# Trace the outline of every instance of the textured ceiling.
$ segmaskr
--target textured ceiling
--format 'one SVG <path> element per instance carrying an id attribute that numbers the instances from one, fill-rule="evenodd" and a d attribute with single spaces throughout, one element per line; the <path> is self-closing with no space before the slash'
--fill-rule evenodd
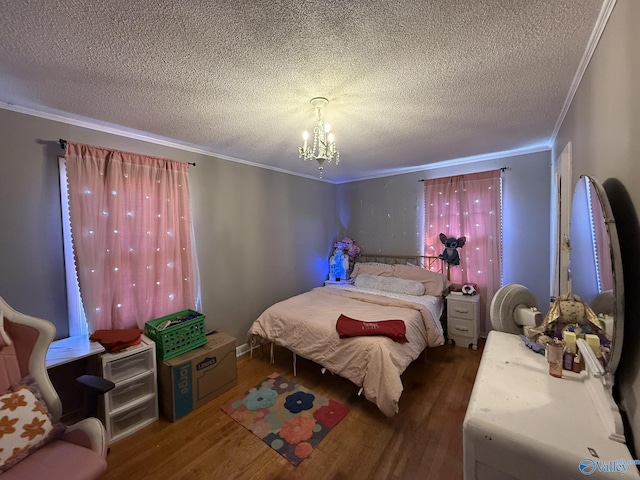
<path id="1" fill-rule="evenodd" d="M 207 1 L 115 0 L 96 2 L 77 0 L 0 0 L 0 100 L 6 107 L 29 109 L 141 134 L 216 154 L 310 176 L 317 176 L 316 164 L 298 160 L 297 150 L 303 129 L 312 127 L 315 115 L 308 100 L 319 95 L 331 100 L 322 116 L 331 123 L 341 155 L 341 164 L 326 167 L 325 179 L 338 182 L 470 156 L 548 146 L 603 4 L 603 0 L 327 0 L 241 0 Z"/>

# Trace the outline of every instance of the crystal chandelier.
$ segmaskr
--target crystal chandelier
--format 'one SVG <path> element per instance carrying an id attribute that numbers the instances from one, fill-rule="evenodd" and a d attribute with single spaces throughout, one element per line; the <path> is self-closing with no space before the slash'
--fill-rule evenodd
<path id="1" fill-rule="evenodd" d="M 312 146 L 308 146 L 309 134 L 307 130 L 303 134 L 303 145 L 299 147 L 299 157 L 305 160 L 317 160 L 320 175 L 322 179 L 323 171 L 323 166 L 325 162 L 329 163 L 335 158 L 336 165 L 339 165 L 340 155 L 335 143 L 333 133 L 330 132 L 330 127 L 328 123 L 323 123 L 321 116 L 321 109 L 328 104 L 328 100 L 323 97 L 314 97 L 310 102 L 317 111 L 318 116 L 316 125 L 313 130 L 313 142 Z"/>

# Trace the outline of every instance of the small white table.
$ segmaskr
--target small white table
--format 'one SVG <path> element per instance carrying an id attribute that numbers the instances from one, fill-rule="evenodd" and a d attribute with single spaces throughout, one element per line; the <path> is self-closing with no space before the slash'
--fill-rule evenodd
<path id="1" fill-rule="evenodd" d="M 585 479 L 640 478 L 636 466 L 627 463 L 633 459 L 626 445 L 609 437 L 613 427 L 596 405 L 609 401 L 599 378 L 590 377 L 585 371 L 579 374 L 564 370 L 562 379 L 549 376 L 546 358 L 530 350 L 517 335 L 491 331 L 488 336 L 463 424 L 464 480 L 494 480 Z M 625 474 L 600 471 L 617 466 L 627 468 Z M 599 388 L 592 389 L 594 380 Z"/>
<path id="2" fill-rule="evenodd" d="M 45 363 L 47 368 L 51 368 L 86 357 L 99 354 L 106 350 L 100 343 L 89 340 L 88 336 L 76 336 L 74 337 L 69 337 L 52 342 L 47 352 Z"/>

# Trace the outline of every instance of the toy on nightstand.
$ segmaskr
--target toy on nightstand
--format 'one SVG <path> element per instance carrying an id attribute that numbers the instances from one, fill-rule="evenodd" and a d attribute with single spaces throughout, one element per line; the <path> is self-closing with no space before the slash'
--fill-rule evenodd
<path id="1" fill-rule="evenodd" d="M 464 295 L 475 295 L 477 292 L 477 286 L 474 284 L 463 284 L 461 288 L 461 293 Z"/>

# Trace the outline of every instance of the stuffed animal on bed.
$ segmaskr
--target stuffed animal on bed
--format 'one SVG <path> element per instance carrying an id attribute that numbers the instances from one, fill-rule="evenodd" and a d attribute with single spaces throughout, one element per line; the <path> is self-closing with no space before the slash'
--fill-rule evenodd
<path id="1" fill-rule="evenodd" d="M 450 264 L 459 265 L 460 261 L 459 252 L 458 254 L 457 248 L 461 248 L 466 242 L 466 237 L 462 236 L 458 238 L 452 237 L 447 237 L 445 234 L 441 233 L 439 237 L 441 241 L 445 246 L 445 248 L 441 255 L 438 257 Z"/>

